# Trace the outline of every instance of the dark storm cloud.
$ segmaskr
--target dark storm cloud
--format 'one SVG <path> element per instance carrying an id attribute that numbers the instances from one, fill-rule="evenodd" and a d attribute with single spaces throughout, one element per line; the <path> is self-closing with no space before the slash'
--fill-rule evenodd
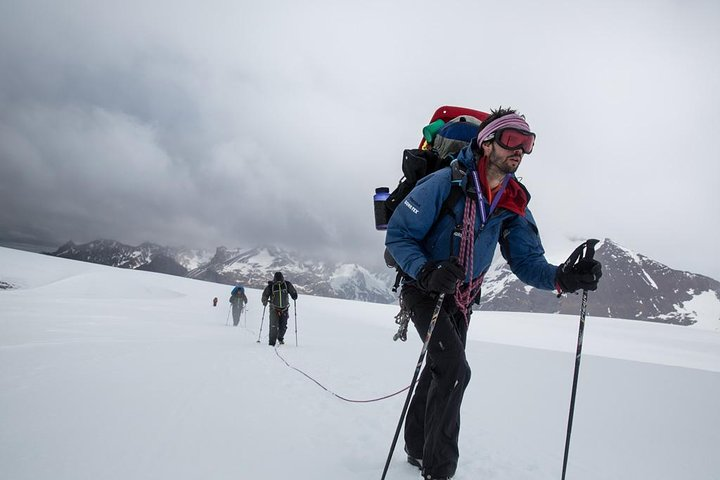
<path id="1" fill-rule="evenodd" d="M 384 235 L 374 231 L 370 199 L 374 186 L 397 184 L 401 151 L 417 143 L 422 124 L 440 104 L 461 104 L 483 109 L 507 104 L 519 108 L 539 135 L 536 151 L 525 159 L 519 173 L 533 194 L 533 209 L 549 250 L 567 236 L 605 236 L 671 265 L 720 277 L 712 249 L 696 239 L 716 238 L 718 227 L 712 193 L 719 171 L 716 153 L 693 138 L 712 138 L 720 125 L 717 119 L 720 39 L 718 6 L 711 2 L 658 2 L 650 12 L 642 1 L 576 6 L 560 3 L 485 7 L 475 2 L 459 2 L 462 11 L 437 9 L 437 2 L 368 2 L 345 6 L 332 2 L 209 2 L 201 7 L 167 2 L 126 2 L 118 6 L 79 1 L 61 3 L 25 1 L 0 4 L 0 236 L 21 239 L 40 235 L 58 241 L 112 238 L 134 244 L 144 241 L 203 247 L 272 244 L 359 261 L 379 260 Z M 431 36 L 417 25 L 451 25 L 452 34 Z M 677 245 L 693 245 L 691 252 L 677 250 Z"/>

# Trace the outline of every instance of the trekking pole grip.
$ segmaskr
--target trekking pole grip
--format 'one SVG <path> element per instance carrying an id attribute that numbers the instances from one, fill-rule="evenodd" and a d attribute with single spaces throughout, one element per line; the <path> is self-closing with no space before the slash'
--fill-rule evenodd
<path id="1" fill-rule="evenodd" d="M 595 252 L 595 245 L 600 241 L 596 239 L 588 239 L 584 244 L 586 248 L 585 247 L 585 252 L 584 259 L 587 260 L 593 260 Z"/>

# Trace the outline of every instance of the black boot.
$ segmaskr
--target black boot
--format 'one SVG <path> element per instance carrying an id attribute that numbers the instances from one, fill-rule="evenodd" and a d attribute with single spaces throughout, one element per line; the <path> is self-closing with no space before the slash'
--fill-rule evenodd
<path id="1" fill-rule="evenodd" d="M 404 448 L 405 452 L 407 455 L 407 462 L 412 465 L 422 470 L 422 458 L 419 458 L 414 456 L 410 454 L 406 445 Z"/>

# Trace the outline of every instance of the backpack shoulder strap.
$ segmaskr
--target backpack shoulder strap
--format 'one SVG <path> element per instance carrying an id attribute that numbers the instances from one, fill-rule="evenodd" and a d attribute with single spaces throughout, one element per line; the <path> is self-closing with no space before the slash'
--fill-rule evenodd
<path id="1" fill-rule="evenodd" d="M 467 172 L 461 167 L 458 161 L 453 161 L 450 166 L 451 170 L 451 187 L 450 192 L 442 205 L 439 213 L 429 231 L 431 231 L 436 227 L 438 222 L 446 215 L 449 215 L 455 218 L 456 224 L 461 222 L 455 217 L 454 208 L 457 204 L 466 194 L 461 184 L 462 179 L 465 177 Z"/>

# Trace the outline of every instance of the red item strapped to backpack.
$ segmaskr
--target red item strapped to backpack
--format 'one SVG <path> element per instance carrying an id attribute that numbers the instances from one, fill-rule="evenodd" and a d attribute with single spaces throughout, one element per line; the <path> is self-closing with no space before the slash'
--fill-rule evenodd
<path id="1" fill-rule="evenodd" d="M 442 106 L 437 109 L 431 118 L 429 123 L 431 124 L 436 121 L 441 120 L 446 123 L 460 116 L 466 115 L 471 116 L 482 122 L 490 115 L 488 113 L 464 107 L 450 106 Z M 423 149 L 426 144 L 426 140 L 424 137 L 420 143 L 419 149 Z"/>

